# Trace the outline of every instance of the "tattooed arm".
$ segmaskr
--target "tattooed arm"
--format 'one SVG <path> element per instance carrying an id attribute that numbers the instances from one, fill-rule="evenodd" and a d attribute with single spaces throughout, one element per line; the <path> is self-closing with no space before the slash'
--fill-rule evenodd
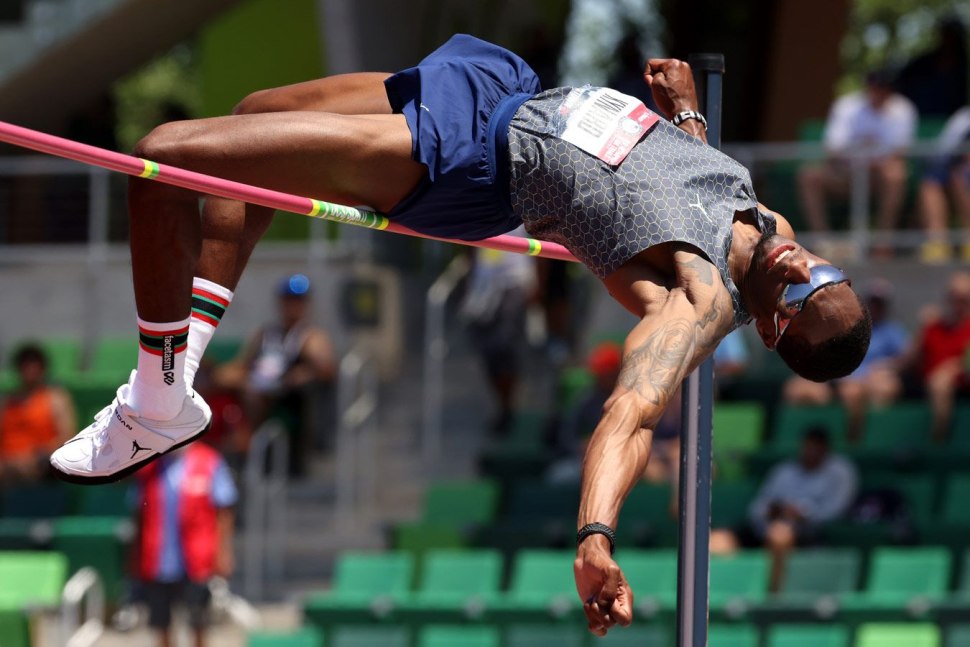
<path id="1" fill-rule="evenodd" d="M 584 463 L 578 527 L 597 522 L 616 528 L 622 504 L 629 492 L 642 476 L 649 458 L 653 427 L 662 415 L 671 396 L 685 376 L 710 353 L 730 328 L 732 319 L 731 300 L 715 268 L 707 261 L 692 253 L 677 250 L 673 255 L 676 278 L 674 287 L 660 290 L 632 286 L 629 292 L 654 296 L 654 302 L 643 304 L 641 320 L 626 339 L 621 374 L 588 447 Z M 628 625 L 632 618 L 632 594 L 618 566 L 610 557 L 606 537 L 593 534 L 579 546 L 575 566 L 577 586 L 592 633 L 603 635 L 616 623 Z"/>

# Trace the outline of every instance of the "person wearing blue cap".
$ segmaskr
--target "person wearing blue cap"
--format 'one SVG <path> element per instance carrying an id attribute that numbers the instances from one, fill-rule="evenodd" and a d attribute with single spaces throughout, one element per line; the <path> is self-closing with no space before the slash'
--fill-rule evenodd
<path id="1" fill-rule="evenodd" d="M 282 279 L 276 289 L 278 308 L 277 320 L 260 328 L 245 344 L 238 359 L 220 371 L 222 385 L 237 389 L 242 393 L 248 416 L 254 425 L 258 425 L 277 410 L 299 413 L 302 409 L 303 394 L 309 385 L 331 381 L 336 370 L 331 342 L 326 332 L 310 321 L 311 283 L 306 275 L 297 273 Z"/>

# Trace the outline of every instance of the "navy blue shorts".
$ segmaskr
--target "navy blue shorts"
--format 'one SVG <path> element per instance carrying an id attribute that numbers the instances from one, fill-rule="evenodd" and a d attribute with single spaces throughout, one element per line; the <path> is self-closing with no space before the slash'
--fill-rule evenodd
<path id="1" fill-rule="evenodd" d="M 384 83 L 393 112 L 405 115 L 412 137 L 412 158 L 428 167 L 428 178 L 387 215 L 393 221 L 423 233 L 446 238 L 476 240 L 504 233 L 517 227 L 521 223 L 503 204 L 508 202 L 508 185 L 496 178 L 494 137 L 490 136 L 489 123 L 502 101 L 522 97 L 520 102 L 540 92 L 539 78 L 524 61 L 510 51 L 467 35 L 458 34 L 419 63 L 388 78 Z M 507 158 L 506 150 L 499 153 Z"/>

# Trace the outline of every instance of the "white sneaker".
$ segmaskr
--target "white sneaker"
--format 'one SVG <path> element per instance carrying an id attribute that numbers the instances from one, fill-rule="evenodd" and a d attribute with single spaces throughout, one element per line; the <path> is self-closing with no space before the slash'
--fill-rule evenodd
<path id="1" fill-rule="evenodd" d="M 50 461 L 57 477 L 68 482 L 84 484 L 97 484 L 117 481 L 163 455 L 197 439 L 208 430 L 211 419 L 211 410 L 201 397 L 190 389 L 185 398 L 181 412 L 172 420 L 160 421 L 142 418 L 127 404 L 131 383 L 135 376 L 134 370 L 128 383 L 120 387 L 113 402 L 96 414 L 94 422 L 52 453 Z"/>

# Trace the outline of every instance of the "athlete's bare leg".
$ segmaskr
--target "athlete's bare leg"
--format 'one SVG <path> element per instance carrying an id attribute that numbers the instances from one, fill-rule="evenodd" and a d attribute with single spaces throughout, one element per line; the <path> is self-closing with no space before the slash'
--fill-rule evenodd
<path id="1" fill-rule="evenodd" d="M 389 73 L 357 73 L 332 76 L 301 83 L 256 92 L 248 96 L 236 106 L 232 114 L 241 115 L 296 111 L 310 111 L 349 115 L 390 115 L 391 111 L 383 83 Z M 275 210 L 263 207 L 210 196 L 205 199 L 202 222 L 203 243 L 195 275 L 234 290 L 255 246 L 271 223 Z"/>
<path id="2" fill-rule="evenodd" d="M 334 202 L 371 205 L 380 211 L 388 211 L 409 194 L 425 175 L 427 168 L 411 159 L 411 136 L 403 115 L 352 116 L 305 111 L 239 115 L 161 125 L 138 144 L 136 155 L 147 159 L 250 184 Z M 129 199 L 133 276 L 139 317 L 149 321 L 177 321 L 188 317 L 192 280 L 203 240 L 196 193 L 138 178 L 130 180 Z M 232 254 L 232 239 L 227 237 L 228 251 Z"/>

